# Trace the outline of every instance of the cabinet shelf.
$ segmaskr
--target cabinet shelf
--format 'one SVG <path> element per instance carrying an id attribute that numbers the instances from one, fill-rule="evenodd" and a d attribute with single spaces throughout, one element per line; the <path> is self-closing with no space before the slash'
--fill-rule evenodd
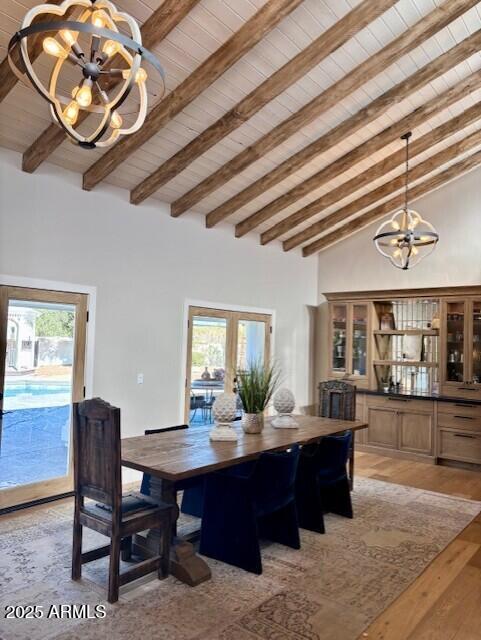
<path id="1" fill-rule="evenodd" d="M 403 366 L 426 367 L 437 367 L 439 363 L 435 362 L 412 361 L 402 360 L 374 360 L 373 363 L 374 366 Z"/>
<path id="2" fill-rule="evenodd" d="M 376 335 L 394 335 L 398 336 L 407 335 L 412 335 L 435 336 L 439 336 L 439 330 L 433 329 L 408 329 L 404 330 L 393 329 L 389 330 L 375 330 L 372 332 Z"/>

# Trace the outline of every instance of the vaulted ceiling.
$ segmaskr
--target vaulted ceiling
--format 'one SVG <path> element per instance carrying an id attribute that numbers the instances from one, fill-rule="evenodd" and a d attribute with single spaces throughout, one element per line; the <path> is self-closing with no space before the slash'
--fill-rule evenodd
<path id="1" fill-rule="evenodd" d="M 224 221 L 232 224 L 236 237 L 257 233 L 262 244 L 280 240 L 285 251 L 301 248 L 304 256 L 313 255 L 401 206 L 405 152 L 399 136 L 412 129 L 411 199 L 415 199 L 481 164 L 481 5 L 473 0 L 168 0 L 117 0 L 117 7 L 132 14 L 142 25 L 144 44 L 155 52 L 166 71 L 166 96 L 151 110 L 142 129 L 107 150 L 84 150 L 67 141 L 63 132 L 51 122 L 47 103 L 30 89 L 16 82 L 5 59 L 0 65 L 0 145 L 23 153 L 23 169 L 33 173 L 45 160 L 83 174 L 83 188 L 94 189 L 103 182 L 129 189 L 132 205 L 140 206 L 148 199 L 171 203 L 171 214 L 177 218 L 189 210 L 205 216 L 207 230 Z M 0 0 L 0 55 L 5 58 L 7 42 L 35 0 Z"/>

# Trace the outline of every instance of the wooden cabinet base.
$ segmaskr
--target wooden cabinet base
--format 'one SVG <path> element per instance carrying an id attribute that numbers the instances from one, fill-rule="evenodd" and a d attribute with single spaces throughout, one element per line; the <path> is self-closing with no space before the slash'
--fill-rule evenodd
<path id="1" fill-rule="evenodd" d="M 367 453 L 372 453 L 388 457 L 399 459 L 409 460 L 421 462 L 429 464 L 436 464 L 437 462 L 436 458 L 431 455 L 421 454 L 404 451 L 366 444 L 362 444 L 356 443 L 356 451 Z"/>

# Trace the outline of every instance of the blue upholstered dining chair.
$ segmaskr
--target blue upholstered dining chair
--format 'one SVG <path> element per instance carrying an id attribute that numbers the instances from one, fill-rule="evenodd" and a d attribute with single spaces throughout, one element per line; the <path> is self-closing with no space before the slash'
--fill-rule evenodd
<path id="1" fill-rule="evenodd" d="M 300 542 L 296 504 L 295 481 L 299 455 L 299 447 L 295 446 L 290 451 L 262 454 L 257 461 L 241 464 L 227 470 L 209 474 L 205 481 L 204 507 L 199 552 L 204 555 L 258 574 L 262 573 L 262 566 L 259 539 L 265 538 L 296 549 L 300 549 Z"/>
<path id="2" fill-rule="evenodd" d="M 176 489 L 183 492 L 181 512 L 198 517 L 202 517 L 202 510 L 204 487 L 204 476 L 190 478 L 176 483 Z M 153 429 L 145 430 L 144 435 L 148 435 L 172 431 L 184 430 L 190 427 L 185 424 L 166 428 Z M 143 473 L 140 492 L 145 495 L 150 496 L 151 492 L 150 486 L 151 480 L 150 474 Z"/>
<path id="3" fill-rule="evenodd" d="M 349 456 L 351 443 L 351 431 L 341 435 L 324 437 L 319 443 L 302 447 L 298 468 L 296 484 L 296 495 L 300 527 L 321 533 L 325 533 L 323 514 L 327 512 L 335 513 L 349 518 L 353 518 L 349 479 L 347 471 L 347 464 Z"/>

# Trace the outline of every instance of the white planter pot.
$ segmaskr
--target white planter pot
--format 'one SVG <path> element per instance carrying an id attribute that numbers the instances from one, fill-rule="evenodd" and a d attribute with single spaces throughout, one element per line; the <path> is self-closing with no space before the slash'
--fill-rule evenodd
<path id="1" fill-rule="evenodd" d="M 263 429 L 264 425 L 264 415 L 261 413 L 252 413 L 254 414 L 245 413 L 242 420 L 242 425 L 245 433 L 252 434 L 256 434 L 260 433 Z"/>

